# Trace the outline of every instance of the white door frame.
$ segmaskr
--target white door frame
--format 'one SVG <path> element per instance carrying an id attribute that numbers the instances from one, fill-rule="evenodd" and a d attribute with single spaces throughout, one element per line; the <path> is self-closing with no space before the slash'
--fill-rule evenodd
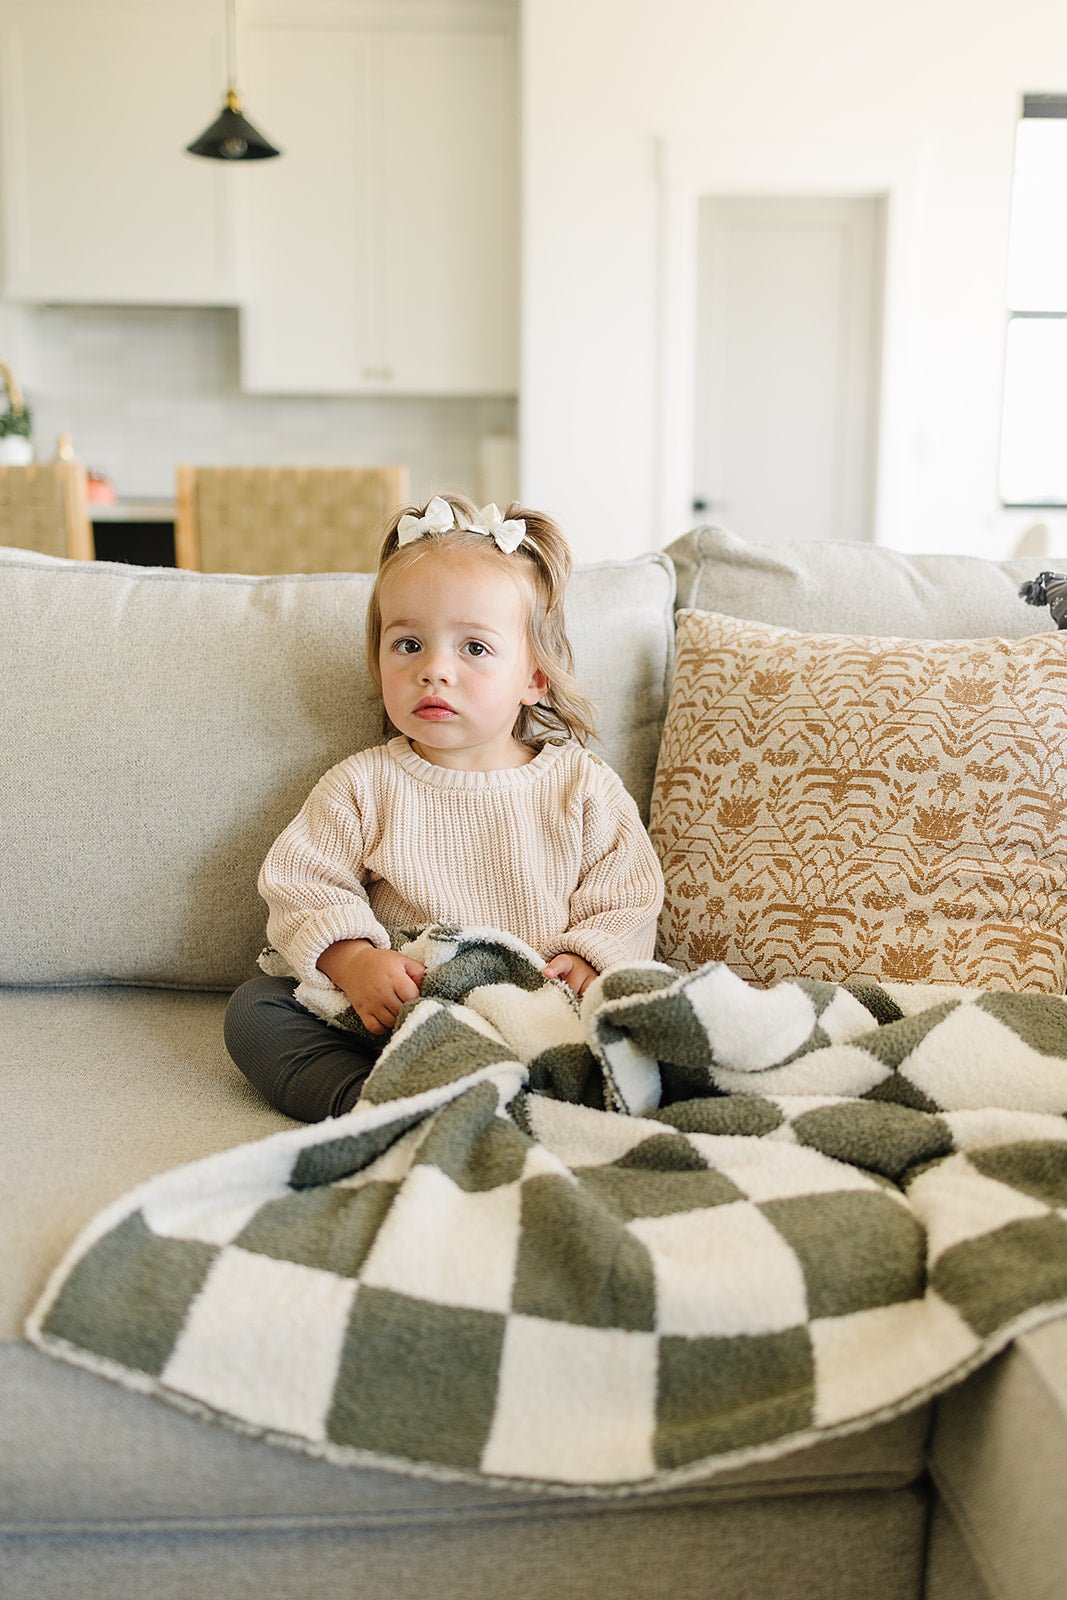
<path id="1" fill-rule="evenodd" d="M 886 224 L 880 382 L 877 410 L 873 504 L 874 542 L 887 543 L 912 520 L 915 472 L 913 383 L 915 366 L 909 331 L 913 323 L 915 214 L 922 174 L 918 152 L 910 146 L 889 150 L 856 146 L 760 146 L 664 139 L 657 141 L 659 218 L 658 241 L 655 494 L 660 543 L 668 542 L 696 521 L 692 509 L 696 350 L 698 201 L 705 196 L 791 196 L 876 197 L 884 199 Z"/>

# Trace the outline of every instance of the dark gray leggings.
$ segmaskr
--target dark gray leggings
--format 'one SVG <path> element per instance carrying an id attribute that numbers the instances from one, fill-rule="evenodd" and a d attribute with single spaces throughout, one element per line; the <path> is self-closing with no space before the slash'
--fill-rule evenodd
<path id="1" fill-rule="evenodd" d="M 234 1063 L 272 1106 L 297 1121 L 315 1122 L 349 1111 L 357 1100 L 386 1036 L 379 1045 L 327 1025 L 293 1000 L 294 980 L 260 976 L 247 981 L 233 993 L 225 1015 L 224 1032 L 226 1047 Z"/>

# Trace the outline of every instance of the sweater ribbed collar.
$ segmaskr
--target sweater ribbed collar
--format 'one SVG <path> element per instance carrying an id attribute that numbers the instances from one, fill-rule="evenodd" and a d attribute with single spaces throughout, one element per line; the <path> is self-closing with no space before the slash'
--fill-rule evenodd
<path id="1" fill-rule="evenodd" d="M 459 770 L 430 763 L 416 753 L 405 737 L 395 736 L 388 741 L 386 747 L 389 756 L 404 773 L 420 782 L 436 788 L 466 791 L 520 789 L 541 781 L 547 772 L 555 765 L 572 741 L 564 740 L 543 743 L 531 761 L 520 767 L 486 771 Z"/>

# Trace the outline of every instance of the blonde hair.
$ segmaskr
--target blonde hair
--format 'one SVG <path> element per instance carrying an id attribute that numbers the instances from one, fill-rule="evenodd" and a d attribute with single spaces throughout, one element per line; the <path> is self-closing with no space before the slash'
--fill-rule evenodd
<path id="1" fill-rule="evenodd" d="M 573 654 L 565 626 L 564 599 L 572 565 L 571 549 L 560 528 L 550 517 L 512 502 L 504 512 L 505 521 L 522 517 L 526 526 L 525 537 L 513 553 L 502 552 L 492 539 L 459 525 L 476 520 L 478 509 L 466 496 L 446 494 L 441 497 L 453 508 L 457 524 L 445 532 L 429 532 L 401 547 L 397 531 L 403 515 L 425 516 L 425 507 L 403 506 L 391 518 L 380 548 L 378 568 L 367 614 L 366 649 L 368 669 L 380 695 L 381 689 L 379 654 L 381 639 L 380 591 L 385 578 L 414 564 L 429 551 L 472 549 L 498 565 L 518 582 L 527 599 L 527 638 L 535 664 L 545 675 L 548 684 L 538 704 L 520 707 L 512 734 L 523 744 L 535 743 L 538 736 L 562 732 L 584 744 L 595 735 L 595 706 L 579 689 L 573 674 Z"/>

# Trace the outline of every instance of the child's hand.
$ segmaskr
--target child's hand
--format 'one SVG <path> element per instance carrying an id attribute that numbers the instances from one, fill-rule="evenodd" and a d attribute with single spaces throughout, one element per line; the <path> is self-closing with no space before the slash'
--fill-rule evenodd
<path id="1" fill-rule="evenodd" d="M 344 941 L 330 947 L 319 959 L 318 966 L 347 997 L 357 1015 L 369 1032 L 376 1035 L 385 1033 L 393 1026 L 403 1005 L 418 997 L 426 970 L 422 963 L 404 956 L 396 950 L 382 950 L 365 941 Z"/>
<path id="2" fill-rule="evenodd" d="M 598 975 L 597 970 L 579 956 L 571 952 L 562 952 L 551 959 L 544 969 L 544 976 L 548 978 L 561 978 L 576 995 L 581 996 L 589 985 Z"/>

